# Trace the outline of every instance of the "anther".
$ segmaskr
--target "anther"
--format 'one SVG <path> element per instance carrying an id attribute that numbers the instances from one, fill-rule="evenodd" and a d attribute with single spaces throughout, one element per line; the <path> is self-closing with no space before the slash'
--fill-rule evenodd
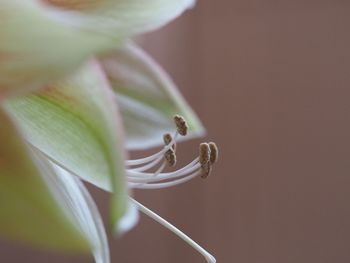
<path id="1" fill-rule="evenodd" d="M 182 116 L 178 115 L 175 115 L 174 117 L 174 121 L 177 128 L 178 133 L 183 136 L 185 136 L 187 134 L 188 128 L 187 124 L 185 120 Z"/>
<path id="2" fill-rule="evenodd" d="M 175 152 L 172 148 L 170 149 L 169 150 L 165 152 L 164 157 L 167 162 L 170 165 L 168 166 L 172 166 L 172 167 L 176 165 L 176 156 Z"/>
<path id="3" fill-rule="evenodd" d="M 210 163 L 213 164 L 217 162 L 218 158 L 218 149 L 217 145 L 213 142 L 211 142 L 209 143 L 210 153 Z"/>
<path id="4" fill-rule="evenodd" d="M 166 145 L 169 145 L 172 141 L 173 139 L 171 134 L 169 133 L 167 133 L 163 135 L 163 140 Z M 173 144 L 172 147 L 172 148 L 175 152 L 176 148 L 176 144 Z"/>
<path id="5" fill-rule="evenodd" d="M 207 163 L 201 166 L 201 178 L 206 179 L 210 174 L 212 170 L 212 166 L 210 162 Z"/>
<path id="6" fill-rule="evenodd" d="M 210 147 L 208 143 L 201 143 L 199 147 L 199 161 L 201 165 L 204 165 L 209 162 L 210 158 Z"/>
<path id="7" fill-rule="evenodd" d="M 210 145 L 207 143 L 201 143 L 199 149 L 199 162 L 201 165 L 201 173 L 202 171 L 201 177 L 203 178 L 207 178 L 209 175 L 212 169 L 211 166 L 210 157 L 211 159 L 211 154 Z"/>

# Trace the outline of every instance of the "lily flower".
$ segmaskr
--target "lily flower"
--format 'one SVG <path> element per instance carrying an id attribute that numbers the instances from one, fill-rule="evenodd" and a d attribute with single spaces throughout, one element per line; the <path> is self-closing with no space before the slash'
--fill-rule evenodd
<path id="1" fill-rule="evenodd" d="M 29 1 L 11 0 L 0 0 L 0 16 L 2 20 L 0 39 L 0 191 L 0 234 L 16 240 L 54 249 L 85 252 L 92 251 L 97 263 L 109 263 L 108 243 L 102 221 L 96 206 L 80 179 L 111 192 L 110 221 L 115 232 L 120 234 L 132 228 L 137 222 L 138 211 L 145 213 L 175 233 L 205 256 L 208 262 L 216 262 L 212 256 L 179 230 L 129 196 L 132 188 L 153 189 L 178 185 L 199 176 L 207 177 L 217 158 L 217 146 L 213 143 L 200 144 L 199 156 L 185 166 L 173 172 L 163 172 L 167 165 L 176 166 L 176 143 L 189 133 L 189 138 L 202 135 L 204 131 L 200 121 L 182 97 L 169 77 L 147 54 L 128 40 L 129 36 L 158 28 L 194 4 L 191 0 L 166 1 L 160 0 L 139 1 L 105 0 L 33 0 Z M 127 151 L 163 145 L 158 153 L 135 160 L 127 160 Z"/>

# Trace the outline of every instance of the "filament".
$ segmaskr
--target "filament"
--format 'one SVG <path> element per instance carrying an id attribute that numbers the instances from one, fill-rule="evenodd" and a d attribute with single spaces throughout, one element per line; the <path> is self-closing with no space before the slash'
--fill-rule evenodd
<path id="1" fill-rule="evenodd" d="M 199 167 L 200 169 L 200 164 L 196 165 L 198 162 L 198 158 L 196 158 L 190 163 L 182 168 L 172 172 L 165 173 L 159 174 L 166 177 L 170 177 L 185 173 L 194 166 L 198 169 Z M 153 177 L 153 174 L 155 173 L 151 173 L 141 172 L 133 170 L 127 170 L 127 176 L 130 177 L 143 177 L 141 178 L 148 177 Z"/>
<path id="2" fill-rule="evenodd" d="M 201 171 L 198 171 L 186 177 L 183 177 L 179 179 L 167 182 L 159 183 L 154 183 L 148 184 L 150 183 L 144 184 L 137 184 L 129 183 L 129 186 L 133 188 L 140 189 L 159 189 L 166 188 L 174 186 L 185 183 L 198 176 L 202 174 Z"/>
<path id="3" fill-rule="evenodd" d="M 168 145 L 164 146 L 162 150 L 150 156 L 144 158 L 131 160 L 127 160 L 126 163 L 127 166 L 139 165 L 147 163 L 152 161 L 156 159 L 160 156 L 163 156 L 165 152 L 171 148 L 175 144 L 177 136 L 178 136 L 178 132 L 175 132 L 173 139 Z"/>

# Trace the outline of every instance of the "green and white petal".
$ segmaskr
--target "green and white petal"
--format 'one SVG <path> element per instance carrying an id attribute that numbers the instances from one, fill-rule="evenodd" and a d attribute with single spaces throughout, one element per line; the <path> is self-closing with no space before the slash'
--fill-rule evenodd
<path id="1" fill-rule="evenodd" d="M 46 176 L 51 175 L 55 172 L 46 163 L 32 155 L 23 138 L 10 118 L 0 109 L 0 120 L 1 124 L 0 137 L 0 235 L 8 238 L 37 246 L 58 250 L 88 252 L 90 249 L 90 244 L 83 234 L 78 230 L 57 201 L 43 179 Z"/>
<path id="2" fill-rule="evenodd" d="M 0 15 L 1 19 L 0 36 L 0 100 L 10 96 L 16 96 L 41 87 L 59 78 L 76 69 L 81 63 L 94 54 L 103 52 L 111 49 L 122 42 L 126 37 L 158 28 L 182 13 L 187 8 L 193 4 L 193 0 L 177 0 L 173 1 L 159 0 L 142 1 L 138 0 L 106 0 L 98 1 L 34 0 L 30 1 L 14 0 L 0 0 Z"/>
<path id="3" fill-rule="evenodd" d="M 127 147 L 130 149 L 141 149 L 156 146 L 162 143 L 162 135 L 166 132 L 170 132 L 174 130 L 173 116 L 178 113 L 185 118 L 189 126 L 189 135 L 181 138 L 191 138 L 203 135 L 204 129 L 199 119 L 188 104 L 181 95 L 173 82 L 160 66 L 142 50 L 133 44 L 129 43 L 128 45 L 121 49 L 115 51 L 107 57 L 101 58 L 101 62 L 115 93 L 115 97 L 122 114 L 127 137 Z"/>
<path id="4" fill-rule="evenodd" d="M 48 3 L 56 7 L 59 7 L 66 11 L 65 16 L 60 15 L 55 18 L 65 22 L 70 25 L 95 32 L 99 32 L 119 39 L 156 29 L 164 25 L 181 14 L 187 9 L 193 6 L 195 2 L 194 0 L 106 0 L 45 0 L 44 2 Z"/>
<path id="5" fill-rule="evenodd" d="M 19 98 L 6 102 L 6 108 L 14 117 L 18 124 L 24 132 L 28 141 L 54 162 L 70 172 L 99 187 L 113 191 L 112 206 L 112 221 L 114 225 L 125 212 L 127 201 L 127 191 L 124 180 L 124 148 L 122 131 L 116 104 L 112 99 L 113 95 L 106 78 L 97 62 L 91 61 L 82 68 L 78 73 L 63 81 L 52 85 L 34 94 Z"/>
<path id="6" fill-rule="evenodd" d="M 0 0 L 0 16 L 1 20 L 0 33 L 0 100 L 7 97 L 25 93 L 32 90 L 39 88 L 48 83 L 61 77 L 75 69 L 84 61 L 93 54 L 105 49 L 108 46 L 115 45 L 114 41 L 98 34 L 93 34 L 74 27 L 70 26 L 55 19 L 51 13 L 58 15 L 57 11 L 43 4 L 39 1 L 5 0 Z"/>

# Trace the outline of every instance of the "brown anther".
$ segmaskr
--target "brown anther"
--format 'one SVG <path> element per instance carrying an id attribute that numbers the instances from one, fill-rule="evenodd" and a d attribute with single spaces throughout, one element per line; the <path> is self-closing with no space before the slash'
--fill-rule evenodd
<path id="1" fill-rule="evenodd" d="M 208 143 L 201 143 L 199 147 L 199 161 L 202 166 L 208 163 L 209 163 L 210 157 L 210 147 Z"/>
<path id="2" fill-rule="evenodd" d="M 217 162 L 218 158 L 218 154 L 219 154 L 217 145 L 213 142 L 209 142 L 210 152 L 210 163 L 213 164 Z"/>
<path id="3" fill-rule="evenodd" d="M 167 133 L 163 135 L 163 140 L 166 145 L 169 145 L 172 141 L 173 139 L 170 133 Z M 172 147 L 172 148 L 175 152 L 176 148 L 176 144 L 173 144 Z"/>
<path id="4" fill-rule="evenodd" d="M 170 166 L 172 167 L 176 165 L 176 155 L 174 150 L 172 149 L 170 149 L 166 151 L 164 155 L 165 160 L 166 160 L 169 165 Z"/>
<path id="5" fill-rule="evenodd" d="M 185 120 L 182 116 L 178 115 L 175 115 L 174 117 L 174 121 L 177 128 L 178 133 L 183 136 L 187 135 L 188 128 L 187 124 Z"/>
<path id="6" fill-rule="evenodd" d="M 206 179 L 210 174 L 212 170 L 212 166 L 210 162 L 207 163 L 201 166 L 201 170 L 202 174 L 201 173 L 201 178 Z"/>
<path id="7" fill-rule="evenodd" d="M 207 178 L 209 175 L 212 169 L 210 160 L 211 158 L 211 154 L 210 145 L 207 143 L 201 143 L 199 149 L 199 162 L 201 165 L 201 173 L 202 171 L 201 177 L 203 178 Z"/>

